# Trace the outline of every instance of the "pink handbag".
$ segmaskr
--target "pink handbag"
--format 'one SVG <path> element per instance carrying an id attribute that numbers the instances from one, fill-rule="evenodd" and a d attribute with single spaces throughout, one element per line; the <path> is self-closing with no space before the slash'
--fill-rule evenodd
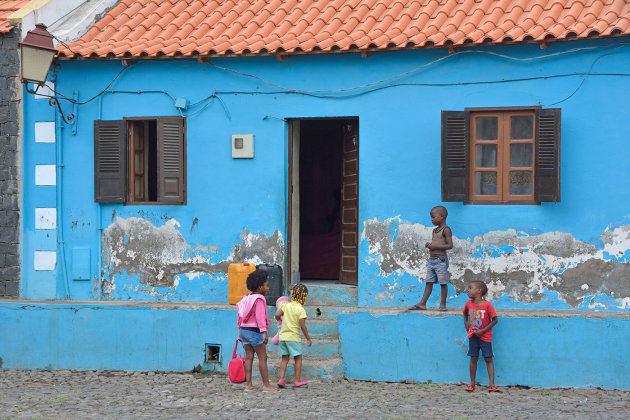
<path id="1" fill-rule="evenodd" d="M 245 370 L 244 366 L 246 358 L 237 353 L 237 349 L 240 338 L 237 338 L 234 349 L 231 361 L 229 363 L 228 368 L 229 380 L 233 383 L 242 383 L 246 381 Z"/>

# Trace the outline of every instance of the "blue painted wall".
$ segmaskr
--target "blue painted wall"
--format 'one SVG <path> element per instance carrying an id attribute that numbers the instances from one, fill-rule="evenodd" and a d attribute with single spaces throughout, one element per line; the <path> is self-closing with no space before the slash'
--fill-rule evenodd
<path id="1" fill-rule="evenodd" d="M 5 338 L 0 343 L 0 356 L 3 360 L 3 369 L 74 369 L 85 370 L 190 371 L 198 364 L 210 370 L 226 371 L 232 352 L 236 335 L 236 312 L 231 310 L 203 309 L 154 310 L 149 305 L 131 306 L 69 304 L 27 304 L 23 303 L 0 303 L 0 327 Z M 217 365 L 204 364 L 206 344 L 221 345 L 221 363 Z"/>
<path id="2" fill-rule="evenodd" d="M 4 339 L 0 341 L 0 354 L 3 369 L 61 369 L 151 371 L 188 371 L 200 364 L 206 369 L 226 372 L 236 337 L 236 310 L 208 306 L 166 307 L 147 304 L 112 304 L 0 302 L 0 326 Z M 628 360 L 630 352 L 625 344 L 630 340 L 630 319 L 623 317 L 592 319 L 581 317 L 562 318 L 504 317 L 499 312 L 500 320 L 492 333 L 497 384 L 549 387 L 594 387 L 630 389 Z M 340 313 L 338 323 L 344 371 L 337 374 L 358 380 L 403 381 L 409 379 L 439 383 L 466 383 L 469 379 L 466 335 L 461 316 L 434 317 L 421 314 L 377 314 L 362 311 L 355 313 Z M 320 355 L 338 351 L 332 342 L 308 349 L 304 365 L 311 377 L 319 372 L 310 352 Z M 205 344 L 221 345 L 221 363 L 204 364 Z M 485 386 L 488 382 L 485 365 L 482 359 L 478 365 L 477 380 Z M 271 345 L 271 365 L 277 365 L 280 358 Z M 317 335 L 317 324 L 312 324 L 311 333 Z"/>
<path id="3" fill-rule="evenodd" d="M 630 319 L 617 318 L 587 319 L 582 317 L 558 318 L 502 317 L 499 313 L 499 322 L 493 330 L 493 344 L 496 384 L 501 385 L 520 385 L 542 387 L 598 387 L 630 390 L 628 359 L 630 350 L 622 344 L 630 340 Z M 340 314 L 339 327 L 345 374 L 348 378 L 363 380 L 382 380 L 396 382 L 411 379 L 419 382 L 452 383 L 469 383 L 468 339 L 461 316 L 430 317 L 421 314 L 373 315 L 367 311 L 351 314 Z M 483 385 L 489 385 L 485 363 L 480 356 L 476 380 Z M 364 327 L 369 324 L 369 331 Z"/>
<path id="4" fill-rule="evenodd" d="M 405 266 L 406 248 L 398 241 L 403 229 L 420 229 L 414 240 L 423 244 L 431 207 L 440 203 L 440 111 L 472 107 L 525 106 L 562 107 L 562 202 L 533 206 L 467 205 L 447 202 L 450 227 L 468 254 L 458 256 L 460 267 L 452 266 L 452 277 L 459 276 L 467 265 L 477 264 L 478 275 L 484 276 L 484 267 L 509 268 L 490 290 L 497 307 L 525 307 L 555 309 L 629 310 L 630 288 L 607 278 L 626 268 L 630 257 L 629 212 L 630 148 L 626 147 L 630 107 L 620 107 L 630 93 L 630 78 L 622 75 L 581 75 L 574 72 L 625 73 L 630 66 L 628 37 L 552 44 L 542 51 L 537 44 L 465 48 L 450 56 L 444 48 L 376 53 L 364 58 L 355 53 L 293 56 L 281 62 L 272 57 L 216 58 L 211 63 L 261 78 L 273 84 L 310 93 L 289 92 L 256 79 L 192 60 L 148 60 L 134 63 L 122 73 L 105 94 L 77 108 L 75 130 L 59 121 L 57 145 L 34 143 L 33 123 L 56 119 L 47 102 L 26 95 L 24 112 L 23 259 L 22 297 L 28 299 L 93 299 L 225 302 L 228 293 L 225 274 L 178 275 L 176 286 L 159 288 L 140 283 L 138 273 L 110 272 L 103 266 L 103 279 L 112 283 L 103 297 L 99 292 L 99 227 L 105 230 L 114 223 L 143 218 L 157 229 L 171 228 L 188 247 L 180 259 L 188 261 L 196 246 L 216 248 L 194 252 L 207 265 L 230 261 L 235 250 L 249 233 L 259 239 L 277 235 L 278 250 L 270 258 L 282 263 L 286 227 L 287 155 L 288 131 L 284 118 L 357 116 L 360 122 L 360 219 L 362 235 L 359 254 L 359 305 L 380 306 L 405 305 L 418 300 L 423 286 L 423 258 Z M 98 119 L 168 115 L 178 115 L 173 98 L 185 97 L 194 105 L 187 110 L 187 206 L 101 205 L 100 211 L 93 197 L 93 122 Z M 54 75 L 57 92 L 85 101 L 100 93 L 122 68 L 120 61 L 60 61 Z M 478 244 L 494 230 L 508 234 L 512 229 L 516 238 L 528 237 L 531 242 L 551 243 L 554 266 L 545 253 L 538 263 L 520 262 L 532 256 L 534 247 L 489 241 L 490 248 Z M 54 162 L 56 149 L 61 153 L 63 181 L 59 198 L 54 187 L 34 186 L 34 165 Z M 73 273 L 72 252 L 78 248 L 90 249 L 90 281 L 66 279 L 56 234 L 63 234 L 66 273 Z M 41 231 L 34 228 L 34 206 L 61 206 L 59 231 Z M 231 159 L 230 135 L 252 133 L 255 137 L 255 159 Z M 56 269 L 41 272 L 33 270 L 33 251 L 58 249 Z M 602 281 L 590 284 L 594 267 L 568 278 L 562 272 L 587 262 L 605 265 Z M 375 247 L 366 233 L 369 223 L 387 227 L 386 249 Z M 391 253 L 401 246 L 393 271 L 382 268 L 383 253 Z M 510 289 L 510 271 L 524 271 L 531 279 Z M 449 306 L 462 306 L 466 296 L 457 295 L 461 285 L 449 288 Z M 493 248 L 510 257 L 500 261 L 486 251 Z M 608 249 L 601 238 L 608 232 L 616 232 Z M 558 238 L 555 232 L 569 235 L 569 239 Z M 62 102 L 67 113 L 74 107 Z"/>

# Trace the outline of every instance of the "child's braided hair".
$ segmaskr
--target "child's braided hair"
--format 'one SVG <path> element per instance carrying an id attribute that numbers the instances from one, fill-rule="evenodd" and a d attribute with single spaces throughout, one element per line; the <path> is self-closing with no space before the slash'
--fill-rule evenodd
<path id="1" fill-rule="evenodd" d="M 303 304 L 305 301 L 308 294 L 308 289 L 305 284 L 299 283 L 293 286 L 291 290 L 291 294 L 292 300 L 293 300 L 301 304 Z"/>

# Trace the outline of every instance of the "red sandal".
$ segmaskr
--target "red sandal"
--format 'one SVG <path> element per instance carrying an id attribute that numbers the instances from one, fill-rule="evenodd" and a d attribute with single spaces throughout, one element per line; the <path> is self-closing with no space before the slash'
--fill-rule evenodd
<path id="1" fill-rule="evenodd" d="M 489 392 L 502 392 L 502 390 L 496 386 L 492 385 L 494 386 L 490 386 L 488 389 Z"/>
<path id="2" fill-rule="evenodd" d="M 466 391 L 470 392 L 474 391 L 476 387 L 475 386 L 474 384 L 468 384 L 465 389 Z"/>

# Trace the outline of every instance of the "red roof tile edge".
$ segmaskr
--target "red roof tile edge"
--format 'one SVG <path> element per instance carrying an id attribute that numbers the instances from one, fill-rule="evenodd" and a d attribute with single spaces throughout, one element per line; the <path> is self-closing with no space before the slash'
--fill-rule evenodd
<path id="1" fill-rule="evenodd" d="M 400 0 L 392 4 L 385 0 L 372 0 L 373 7 L 366 11 L 366 2 L 351 2 L 344 0 L 321 0 L 317 2 L 305 2 L 303 11 L 297 3 L 287 13 L 282 9 L 270 9 L 271 5 L 281 1 L 250 0 L 245 8 L 238 6 L 239 2 L 211 0 L 202 3 L 195 0 L 172 0 L 179 12 L 177 17 L 169 8 L 156 7 L 157 0 L 123 0 L 78 41 L 60 49 L 59 58 L 149 58 L 284 55 L 392 50 L 490 45 L 572 40 L 630 35 L 630 0 L 606 0 L 606 5 L 596 0 L 587 6 L 585 0 L 567 0 L 564 6 L 556 0 L 535 0 L 523 10 L 524 1 L 492 0 L 465 6 L 459 3 L 418 0 Z M 153 22 L 148 29 L 142 24 L 143 20 Z M 193 30 L 186 22 L 197 22 Z M 238 8 L 241 14 L 237 13 L 227 3 Z M 151 7 L 147 17 L 141 12 Z M 184 11 L 189 18 L 182 21 Z"/>

